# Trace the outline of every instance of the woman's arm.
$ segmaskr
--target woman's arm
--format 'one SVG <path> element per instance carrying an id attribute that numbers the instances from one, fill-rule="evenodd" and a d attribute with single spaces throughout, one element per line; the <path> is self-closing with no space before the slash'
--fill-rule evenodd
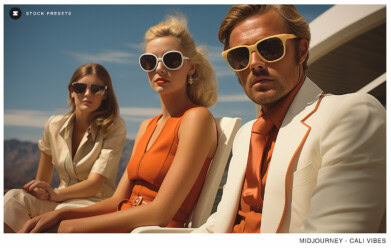
<path id="1" fill-rule="evenodd" d="M 38 182 L 43 182 L 48 185 L 50 185 L 53 173 L 53 166 L 51 162 L 52 158 L 51 156 L 46 154 L 43 152 L 41 152 L 40 160 L 38 166 L 37 174 L 36 175 L 36 179 L 29 182 L 25 184 L 22 188 L 26 191 L 38 198 L 44 200 L 45 200 L 49 199 L 49 195 L 48 191 L 44 188 L 43 187 L 31 186 L 34 185 Z"/>
<path id="2" fill-rule="evenodd" d="M 43 181 L 49 184 L 51 183 L 51 181 L 53 173 L 54 168 L 52 162 L 52 158 L 51 156 L 46 154 L 43 152 L 41 152 L 41 154 L 37 172 L 36 179 L 36 180 L 41 181 Z"/>
<path id="3" fill-rule="evenodd" d="M 42 180 L 38 180 L 28 185 L 28 190 L 32 191 L 37 188 L 43 188 L 49 195 L 49 200 L 59 202 L 69 199 L 91 197 L 97 195 L 101 190 L 104 183 L 107 178 L 111 178 L 116 175 L 117 170 L 116 169 L 118 165 L 126 137 L 126 133 L 125 122 L 120 118 L 118 118 L 108 134 L 104 137 L 102 146 L 99 157 L 96 158 L 87 179 L 73 185 L 64 188 L 53 190 L 47 182 Z"/>
<path id="4" fill-rule="evenodd" d="M 194 184 L 207 157 L 213 156 L 216 148 L 217 139 L 215 121 L 206 108 L 197 108 L 187 114 L 183 120 L 179 132 L 179 142 L 177 151 L 173 162 L 164 180 L 154 201 L 148 204 L 112 213 L 85 218 L 62 221 L 59 226 L 58 232 L 129 232 L 138 226 L 155 225 L 166 226 L 172 219 L 184 201 Z"/>
<path id="5" fill-rule="evenodd" d="M 52 211 L 48 213 L 35 217 L 25 223 L 22 228 L 19 232 L 23 233 L 28 232 L 36 233 L 37 232 L 41 232 L 52 228 L 56 226 L 61 220 L 65 220 L 75 218 L 81 218 L 105 214 L 115 212 L 119 203 L 121 200 L 129 198 L 132 186 L 130 181 L 128 179 L 126 171 L 125 171 L 117 188 L 113 196 L 97 203 L 86 207 L 69 209 L 63 209 Z"/>
<path id="6" fill-rule="evenodd" d="M 25 184 L 23 187 L 24 190 L 38 198 L 44 200 L 48 200 L 49 196 L 48 192 L 44 189 L 35 187 L 30 190 L 29 189 L 31 185 L 38 181 L 43 181 L 50 185 L 52 177 L 54 167 L 52 161 L 50 141 L 50 133 L 51 133 L 50 129 L 52 121 L 57 117 L 52 115 L 48 120 L 45 125 L 44 132 L 41 140 L 39 140 L 38 145 L 41 152 L 40 160 L 39 161 L 38 168 L 35 180 L 33 180 Z"/>
<path id="7" fill-rule="evenodd" d="M 52 228 L 57 225 L 60 221 L 69 219 L 82 218 L 93 216 L 101 215 L 113 212 L 115 212 L 120 201 L 124 199 L 129 199 L 132 188 L 132 182 L 130 182 L 127 175 L 127 171 L 125 170 L 121 179 L 112 197 L 90 206 L 81 208 L 56 210 L 40 216 L 34 218 L 26 222 L 23 227 L 19 232 L 41 232 Z M 149 120 L 145 120 L 140 126 L 135 142 L 132 153 L 133 154 L 136 146 L 140 138 L 144 133 Z"/>
<path id="8" fill-rule="evenodd" d="M 55 189 L 53 193 L 53 195 L 51 195 L 51 200 L 60 202 L 69 199 L 90 197 L 95 195 L 100 191 L 103 184 L 106 179 L 105 177 L 99 174 L 95 173 L 90 173 L 87 179 L 83 181 L 67 187 L 65 188 L 59 189 Z"/>
<path id="9" fill-rule="evenodd" d="M 28 192 L 35 192 L 37 188 L 45 190 L 49 194 L 48 200 L 59 202 L 69 199 L 90 197 L 96 195 L 100 190 L 106 178 L 100 174 L 94 173 L 90 173 L 87 180 L 78 183 L 61 189 L 57 189 L 53 190 L 50 185 L 46 182 L 37 180 L 33 181 L 26 185 Z"/>

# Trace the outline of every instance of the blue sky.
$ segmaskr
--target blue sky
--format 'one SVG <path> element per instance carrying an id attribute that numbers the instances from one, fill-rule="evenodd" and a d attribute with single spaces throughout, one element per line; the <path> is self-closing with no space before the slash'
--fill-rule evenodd
<path id="1" fill-rule="evenodd" d="M 210 109 L 216 117 L 223 116 L 241 117 L 246 122 L 255 118 L 255 108 L 253 103 L 246 97 L 235 76 L 221 57 L 222 46 L 216 38 L 220 23 L 231 5 L 4 5 L 4 140 L 13 138 L 36 142 L 40 139 L 44 125 L 51 114 L 67 113 L 67 84 L 72 74 L 77 67 L 85 63 L 99 63 L 106 67 L 112 78 L 121 113 L 126 122 L 128 138 L 133 139 L 142 120 L 160 114 L 160 105 L 159 96 L 150 88 L 146 73 L 139 68 L 138 57 L 141 53 L 144 34 L 147 29 L 163 20 L 168 14 L 178 11 L 188 17 L 188 26 L 197 45 L 203 45 L 209 52 L 209 58 L 213 65 L 219 82 L 218 94 L 219 98 L 218 103 Z M 332 5 L 298 5 L 298 11 L 310 22 Z M 22 9 L 22 17 L 17 20 L 11 19 L 8 13 L 13 6 Z M 48 12 L 64 12 L 63 15 L 49 15 Z M 34 12 L 39 13 L 43 12 L 44 15 L 34 15 Z"/>

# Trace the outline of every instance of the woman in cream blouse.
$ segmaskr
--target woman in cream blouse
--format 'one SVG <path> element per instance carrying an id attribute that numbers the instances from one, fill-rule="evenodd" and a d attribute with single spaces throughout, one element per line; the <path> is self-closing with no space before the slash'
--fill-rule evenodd
<path id="1" fill-rule="evenodd" d="M 119 110 L 116 98 L 114 93 L 110 76 L 104 67 L 98 64 L 85 64 L 76 69 L 68 84 L 69 100 L 71 111 L 65 115 L 52 116 L 46 124 L 42 139 L 37 143 L 41 152 L 36 178 L 23 186 L 23 189 L 15 189 L 8 191 L 4 198 L 4 232 L 17 232 L 27 220 L 47 212 L 57 209 L 80 207 L 90 205 L 111 196 L 114 191 L 118 165 L 126 137 L 125 121 L 119 116 Z M 54 167 L 57 171 L 61 181 L 57 188 L 52 189 L 50 185 Z"/>

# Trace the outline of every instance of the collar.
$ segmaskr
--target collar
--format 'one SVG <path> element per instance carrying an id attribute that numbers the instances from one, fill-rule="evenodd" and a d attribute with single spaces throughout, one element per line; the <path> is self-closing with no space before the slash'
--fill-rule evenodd
<path id="1" fill-rule="evenodd" d="M 71 137 L 74 124 L 75 114 L 76 113 L 72 113 L 65 116 L 67 119 L 64 123 L 59 131 L 59 133 L 63 138 L 67 137 Z M 99 131 L 96 125 L 95 126 L 95 122 L 92 122 L 86 131 L 88 135 L 87 137 L 91 137 L 95 143 L 95 141 L 97 136 L 99 132 Z"/>
<path id="2" fill-rule="evenodd" d="M 305 76 L 301 82 L 300 82 L 285 96 L 272 105 L 269 110 L 268 113 L 263 113 L 261 108 L 258 118 L 260 117 L 264 117 L 269 118 L 278 129 L 281 127 L 282 123 L 287 112 L 296 95 L 303 84 L 303 81 L 304 83 L 306 77 Z"/>
<path id="3" fill-rule="evenodd" d="M 91 136 L 94 142 L 95 142 L 97 136 L 99 132 L 99 128 L 96 126 L 94 121 L 93 121 L 88 128 L 86 132 L 90 135 L 88 136 Z"/>
<path id="4" fill-rule="evenodd" d="M 73 128 L 73 119 L 75 118 L 75 114 L 73 113 L 65 115 L 66 120 L 63 124 L 59 131 L 59 133 L 63 138 L 71 136 L 70 135 L 70 130 L 74 129 Z"/>

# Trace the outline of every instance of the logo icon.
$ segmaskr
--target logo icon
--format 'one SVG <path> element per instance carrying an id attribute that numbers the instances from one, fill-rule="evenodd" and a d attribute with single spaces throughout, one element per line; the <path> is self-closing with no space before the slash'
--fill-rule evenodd
<path id="1" fill-rule="evenodd" d="M 15 20 L 20 18 L 22 14 L 22 11 L 18 8 L 12 8 L 9 13 L 11 18 Z"/>

